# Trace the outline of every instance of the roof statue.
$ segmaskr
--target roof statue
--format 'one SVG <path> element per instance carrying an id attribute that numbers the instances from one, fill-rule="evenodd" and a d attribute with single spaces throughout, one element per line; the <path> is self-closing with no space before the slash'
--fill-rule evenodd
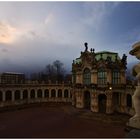
<path id="1" fill-rule="evenodd" d="M 84 43 L 85 47 L 85 51 L 88 51 L 88 43 L 86 42 Z"/>

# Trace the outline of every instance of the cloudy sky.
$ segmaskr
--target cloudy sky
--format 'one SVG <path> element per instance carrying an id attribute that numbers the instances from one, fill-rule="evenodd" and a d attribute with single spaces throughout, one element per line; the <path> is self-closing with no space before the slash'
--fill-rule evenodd
<path id="1" fill-rule="evenodd" d="M 67 69 L 70 69 L 71 67 L 72 60 L 79 56 L 81 51 L 84 51 L 84 42 L 88 42 L 90 48 L 94 48 L 96 52 L 105 50 L 108 51 L 114 51 L 119 53 L 120 57 L 125 53 L 128 57 L 128 64 L 137 60 L 133 57 L 129 55 L 130 48 L 135 42 L 140 41 L 140 2 L 82 2 L 0 2 L 0 72 L 6 71 L 29 72 L 34 71 L 32 72 L 38 71 L 44 68 L 47 64 L 51 63 L 55 60 L 59 60 L 62 61 Z"/>

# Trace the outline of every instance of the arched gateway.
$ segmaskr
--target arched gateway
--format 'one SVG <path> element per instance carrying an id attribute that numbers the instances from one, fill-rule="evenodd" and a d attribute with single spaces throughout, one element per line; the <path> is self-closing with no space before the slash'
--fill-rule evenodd
<path id="1" fill-rule="evenodd" d="M 89 109 L 90 109 L 91 101 L 90 92 L 89 91 L 85 91 L 84 94 L 84 108 Z"/>
<path id="2" fill-rule="evenodd" d="M 106 112 L 106 102 L 107 98 L 105 94 L 100 94 L 98 97 L 98 102 L 99 112 L 104 113 Z"/>

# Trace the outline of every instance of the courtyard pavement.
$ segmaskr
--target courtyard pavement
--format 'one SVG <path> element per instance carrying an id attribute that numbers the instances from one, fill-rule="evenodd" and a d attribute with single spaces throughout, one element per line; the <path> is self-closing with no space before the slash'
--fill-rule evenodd
<path id="1" fill-rule="evenodd" d="M 77 109 L 70 105 L 54 104 L 39 104 L 41 105 L 36 105 L 25 108 L 16 109 L 13 109 L 9 111 L 0 112 L 0 138 L 124 138 L 126 134 L 125 133 L 124 128 L 125 130 L 125 125 L 128 120 L 130 116 L 120 114 L 108 115 L 96 113 L 94 113 L 88 110 Z"/>

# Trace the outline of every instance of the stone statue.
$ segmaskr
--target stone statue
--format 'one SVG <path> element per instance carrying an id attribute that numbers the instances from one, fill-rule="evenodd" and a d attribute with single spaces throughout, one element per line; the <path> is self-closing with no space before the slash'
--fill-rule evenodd
<path id="1" fill-rule="evenodd" d="M 85 51 L 88 51 L 88 43 L 86 42 L 84 43 L 85 47 Z"/>
<path id="2" fill-rule="evenodd" d="M 128 125 L 135 128 L 139 128 L 140 130 L 140 63 L 137 64 L 133 67 L 132 72 L 133 76 L 135 76 L 137 78 L 138 82 L 138 84 L 135 91 L 133 96 L 132 97 L 134 107 L 135 111 L 135 115 L 131 118 L 130 119 Z M 140 42 L 139 42 L 135 44 L 131 47 L 133 48 L 129 53 L 132 55 L 136 56 L 136 58 L 140 60 Z"/>

